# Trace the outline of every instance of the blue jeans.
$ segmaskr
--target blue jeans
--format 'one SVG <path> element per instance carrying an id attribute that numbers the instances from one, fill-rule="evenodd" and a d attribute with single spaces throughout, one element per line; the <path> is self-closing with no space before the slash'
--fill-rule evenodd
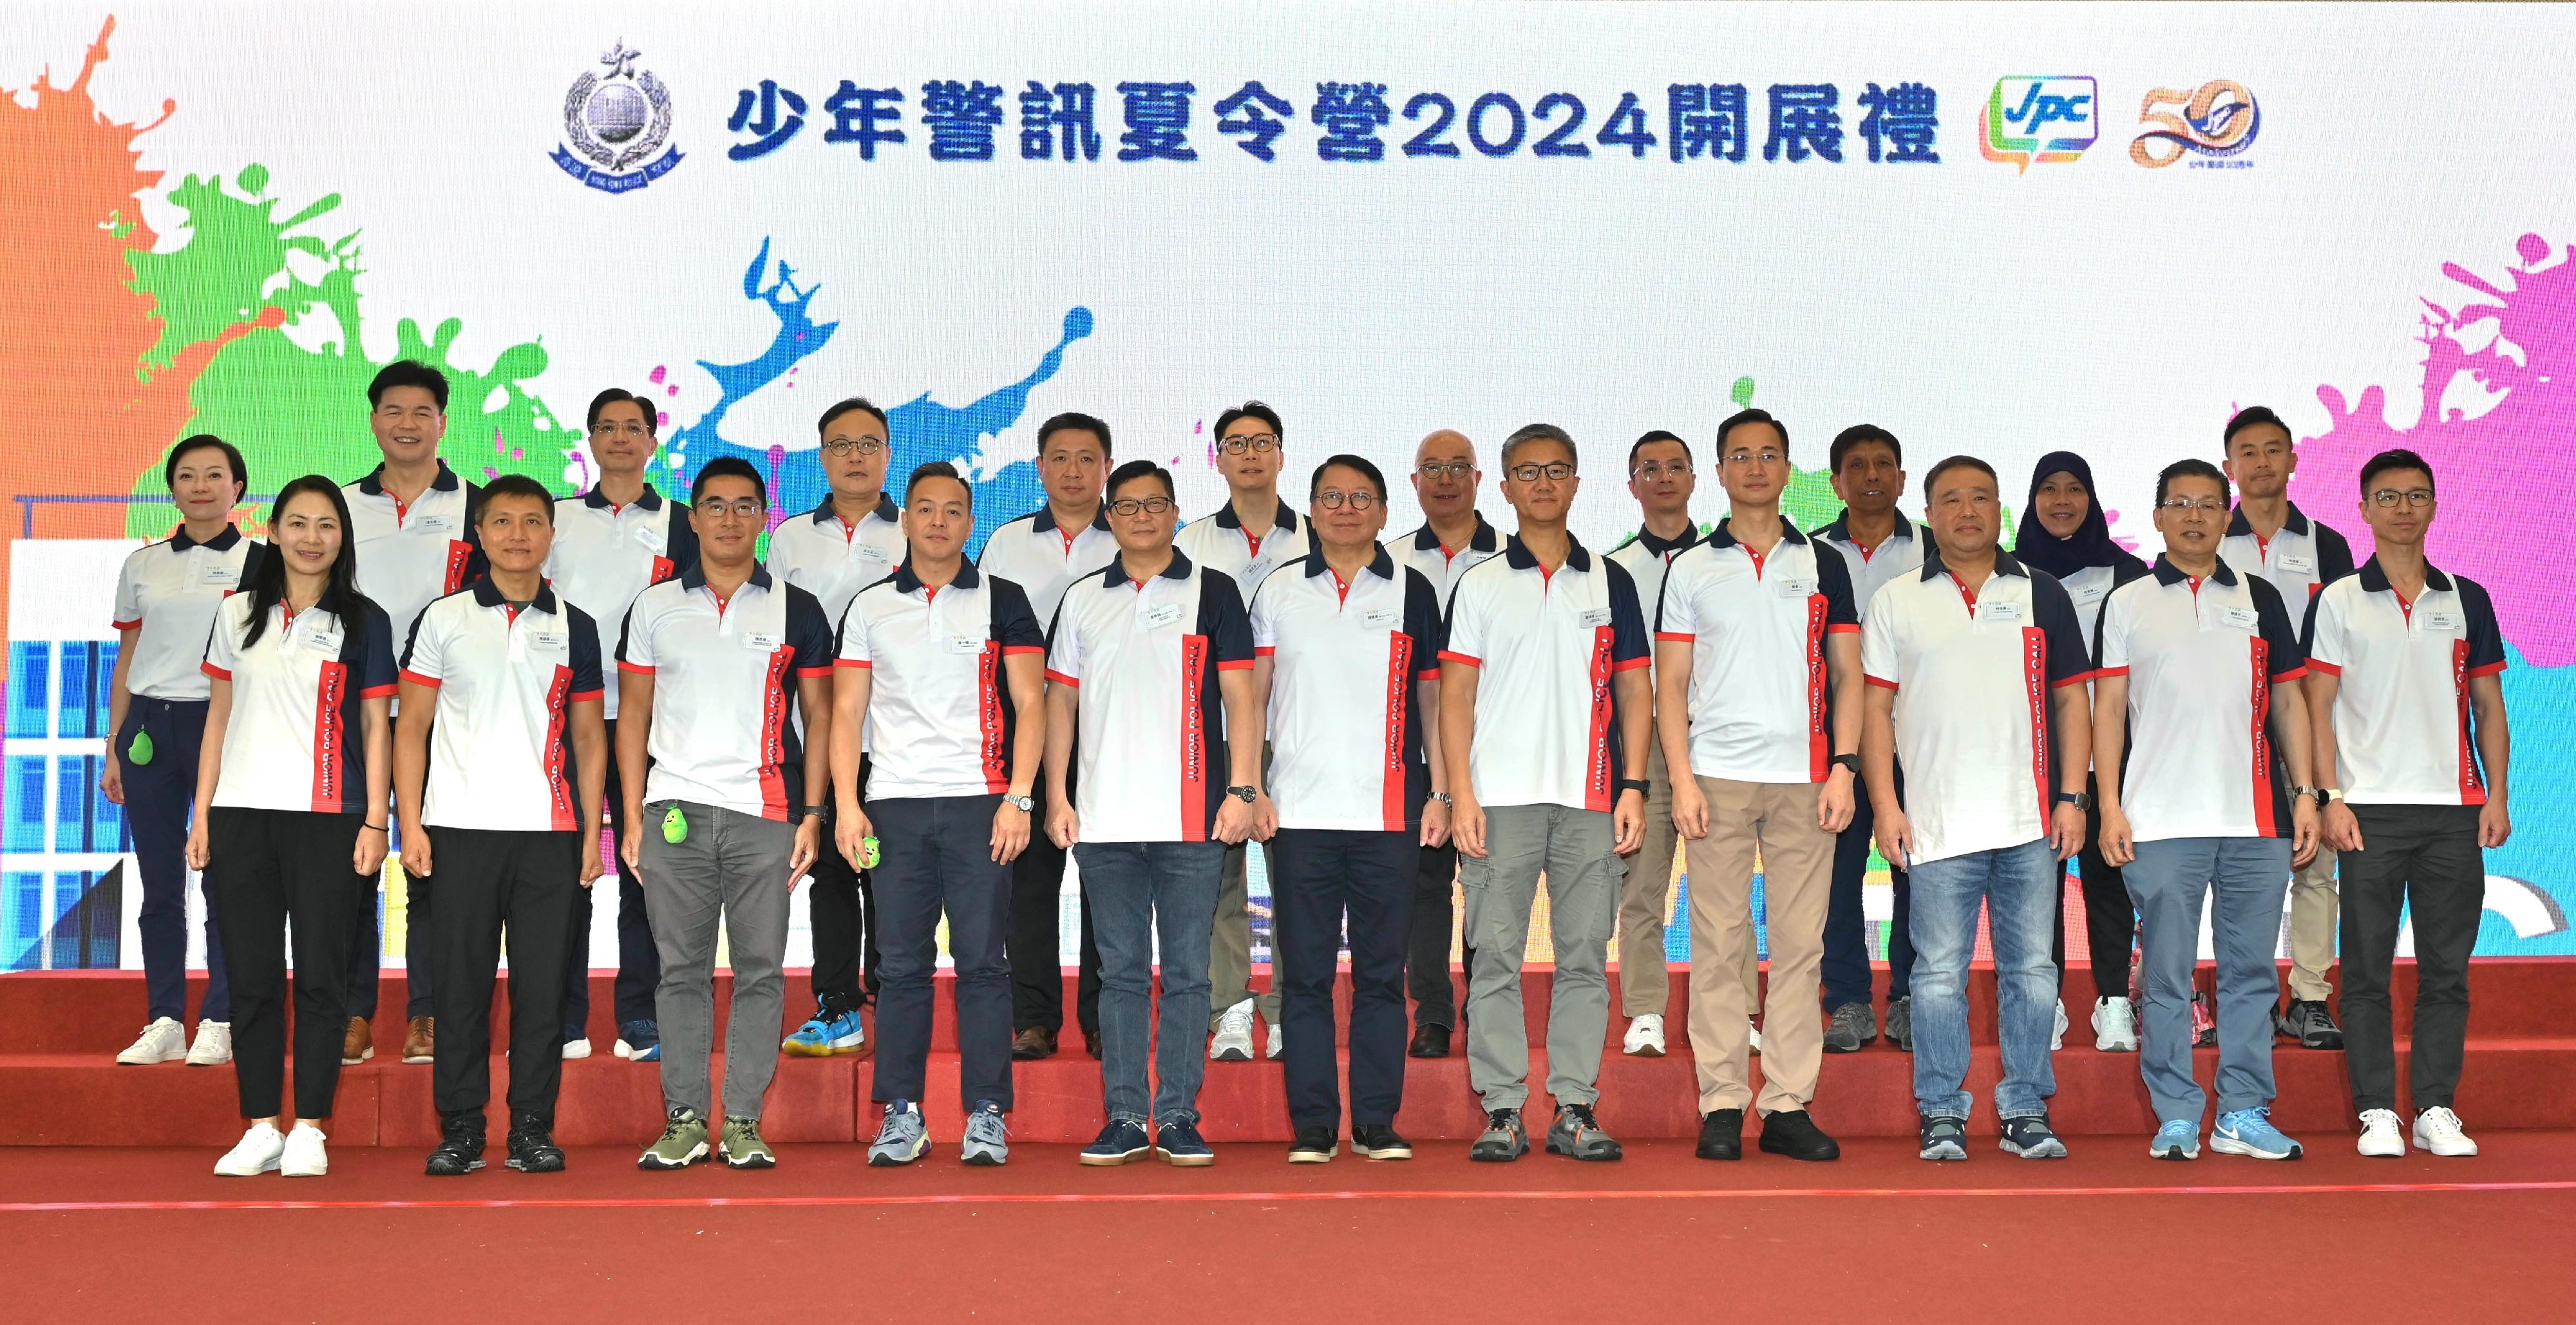
<path id="1" fill-rule="evenodd" d="M 1111 1121 L 1147 1122 L 1149 1091 L 1146 1070 L 1149 1040 L 1159 1087 L 1151 1093 L 1151 1120 L 1158 1125 L 1196 1124 L 1210 1006 L 1209 955 L 1225 845 L 1209 842 L 1077 843 L 1073 850 L 1101 959 L 1100 1025 L 1105 1109 Z M 1162 994 L 1158 1035 L 1150 997 L 1159 935 Z"/>
<path id="2" fill-rule="evenodd" d="M 2291 842 L 2283 838 L 2203 837 L 2138 842 L 2135 861 L 2122 872 L 2140 921 L 2143 1000 L 2140 1070 L 2160 1122 L 2200 1121 L 2208 1099 L 2193 1073 L 2192 985 L 2202 907 L 2215 891 L 2211 920 L 2215 955 L 2220 1058 L 2217 1076 L 2220 1114 L 2269 1105 L 2275 1096 L 2273 1010 L 2280 994 L 2276 954 L 2290 868 Z"/>
<path id="3" fill-rule="evenodd" d="M 2055 1086 L 2050 1051 L 2058 974 L 2049 954 L 2063 868 L 2046 838 L 2024 844 L 1915 864 L 1910 871 L 1914 1025 L 1914 1085 L 1921 1114 L 1966 1119 L 1974 1102 L 1964 1085 L 1971 1055 L 1965 988 L 1981 904 L 1989 916 L 1997 978 L 1999 1035 L 2004 1072 L 1995 1093 L 1999 1119 L 2044 1115 Z"/>

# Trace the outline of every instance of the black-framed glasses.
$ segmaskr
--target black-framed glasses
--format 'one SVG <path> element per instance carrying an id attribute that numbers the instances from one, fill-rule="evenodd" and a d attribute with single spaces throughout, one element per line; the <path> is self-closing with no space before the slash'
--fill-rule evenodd
<path id="1" fill-rule="evenodd" d="M 1678 479 L 1688 475 L 1691 467 L 1688 460 L 1673 460 L 1669 461 L 1644 461 L 1631 470 L 1632 478 L 1647 482 L 1658 482 L 1668 477 Z"/>
<path id="2" fill-rule="evenodd" d="M 1434 481 L 1455 478 L 1462 479 L 1471 475 L 1475 470 L 1472 461 L 1461 460 L 1450 462 L 1424 462 L 1416 466 L 1415 474 Z"/>
<path id="3" fill-rule="evenodd" d="M 838 439 L 822 443 L 821 449 L 838 458 L 846 459 L 852 456 L 873 457 L 886 451 L 885 440 L 873 437 L 862 437 L 853 439 Z"/>
<path id="4" fill-rule="evenodd" d="M 1257 453 L 1267 453 L 1281 447 L 1281 440 L 1276 434 L 1258 433 L 1229 436 L 1218 441 L 1218 448 L 1226 454 L 1239 456 L 1248 452 Z"/>
<path id="5" fill-rule="evenodd" d="M 1129 498 L 1113 500 L 1107 503 L 1107 508 L 1111 514 L 1122 517 L 1131 517 L 1139 514 L 1162 515 L 1175 509 L 1177 503 L 1168 497 L 1156 496 L 1142 499 Z"/>
<path id="6" fill-rule="evenodd" d="M 1528 464 L 1513 466 L 1507 472 L 1511 478 L 1523 483 L 1537 482 L 1542 478 L 1561 482 L 1573 477 L 1576 467 L 1570 462 L 1552 462 L 1544 465 Z"/>
<path id="7" fill-rule="evenodd" d="M 1340 510 L 1346 505 L 1353 511 L 1366 511 L 1381 501 L 1374 491 L 1362 490 L 1346 493 L 1336 490 L 1328 490 L 1315 495 L 1314 502 L 1320 508 L 1330 510 Z"/>
<path id="8" fill-rule="evenodd" d="M 2381 508 L 2394 508 L 2403 500 L 2405 504 L 2418 508 L 2431 506 L 2436 496 L 2432 488 L 2417 488 L 2402 490 L 2387 488 L 2377 490 L 2369 494 L 2373 503 Z"/>

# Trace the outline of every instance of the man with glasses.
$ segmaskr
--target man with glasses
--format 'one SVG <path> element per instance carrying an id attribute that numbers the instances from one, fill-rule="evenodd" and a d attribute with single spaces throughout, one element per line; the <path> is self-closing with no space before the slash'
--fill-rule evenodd
<path id="1" fill-rule="evenodd" d="M 1284 467 L 1283 425 L 1273 408 L 1255 399 L 1220 413 L 1215 428 L 1216 463 L 1230 490 L 1229 504 L 1181 529 L 1174 543 L 1196 566 L 1232 577 L 1245 602 L 1274 567 L 1305 558 L 1310 540 L 1296 513 L 1278 496 L 1278 479 Z M 1267 1056 L 1277 1060 L 1282 1052 L 1278 985 L 1257 994 L 1250 988 L 1252 936 L 1247 877 L 1248 845 L 1236 845 L 1227 850 L 1211 949 L 1212 1020 L 1209 1058 L 1241 1062 L 1253 1057 L 1252 1025 L 1256 1012 L 1269 1028 Z"/>
<path id="2" fill-rule="evenodd" d="M 2322 832 L 2341 857 L 2345 1056 L 2362 1129 L 2358 1150 L 2364 1156 L 2404 1157 L 2407 1139 L 2400 1129 L 2389 986 L 2401 918 L 2411 921 L 2418 980 L 2410 1055 L 2413 1144 L 2438 1156 L 2473 1156 L 2478 1150 L 2453 1110 L 2469 1012 L 2468 967 L 2484 911 L 2484 850 L 2503 846 L 2512 832 L 2507 795 L 2510 742 L 2500 675 L 2507 658 L 2491 599 L 2482 586 L 2431 565 L 2423 548 L 2437 509 L 2430 463 L 2409 450 L 2377 454 L 2361 468 L 2361 513 L 2375 538 L 2373 559 L 2316 594 L 2307 623 L 2308 689 L 2320 775 L 2327 781 Z"/>
<path id="3" fill-rule="evenodd" d="M 1744 975 L 1755 951 L 1750 892 L 1759 854 L 1771 955 L 1760 1150 L 1803 1160 L 1835 1160 L 1840 1148 L 1810 1117 L 1824 1039 L 1815 1003 L 1836 836 L 1852 818 L 1860 730 L 1860 644 L 1849 578 L 1840 555 L 1799 534 L 1779 510 L 1791 473 L 1785 429 L 1765 411 L 1746 408 L 1719 425 L 1717 470 L 1731 511 L 1707 540 L 1676 558 L 1664 582 L 1657 638 L 1657 727 L 1666 766 L 1686 771 L 1672 782 L 1671 820 L 1686 842 L 1692 911 L 1691 1030 L 1703 1123 L 1696 1153 L 1705 1160 L 1740 1160 L 1745 1108 L 1753 1104 L 1746 1025 L 1758 987 Z"/>
<path id="4" fill-rule="evenodd" d="M 1503 445 L 1504 494 L 1519 516 L 1518 531 L 1501 554 L 1462 575 L 1451 602 L 1441 680 L 1440 727 L 1471 943 L 1469 1077 L 1488 1117 L 1470 1159 L 1514 1161 L 1530 1148 L 1521 1109 L 1529 1093 L 1521 966 L 1541 875 L 1548 884 L 1554 968 L 1547 1029 L 1548 1087 L 1557 1109 L 1545 1143 L 1550 1152 L 1588 1161 L 1617 1160 L 1623 1151 L 1596 1119 L 1597 1083 L 1609 1011 L 1605 965 L 1622 871 L 1617 856 L 1637 849 L 1642 839 L 1650 698 L 1647 629 L 1627 571 L 1586 551 L 1565 526 L 1579 484 L 1575 443 L 1560 427 L 1534 423 L 1515 432 Z"/>
<path id="5" fill-rule="evenodd" d="M 612 656 L 617 632 L 636 596 L 647 586 L 672 578 L 698 559 L 688 504 L 662 497 L 645 477 L 656 456 L 658 416 L 651 398 L 611 387 L 597 394 L 588 410 L 588 453 L 598 476 L 590 492 L 554 502 L 555 535 L 543 571 L 555 591 L 587 615 L 601 658 Z M 659 967 L 641 882 L 632 870 L 620 870 L 617 903 L 618 972 L 615 983 L 616 1055 L 638 1061 L 656 1061 L 660 1051 L 654 1003 Z M 592 891 L 584 888 L 576 899 L 572 925 L 575 952 L 567 973 L 564 1004 L 565 1058 L 588 1057 L 589 967 Z M 623 791 L 617 763 L 607 759 L 604 798 L 608 820 L 622 836 Z M 610 685 L 603 694 L 607 749 L 615 750 L 619 687 Z"/>
<path id="6" fill-rule="evenodd" d="M 818 421 L 820 457 L 829 492 L 811 513 L 787 518 L 770 534 L 770 572 L 816 597 L 830 622 L 838 623 L 859 590 L 891 576 L 906 554 L 900 506 L 883 488 L 890 457 L 890 428 L 883 411 L 861 396 L 830 405 Z M 817 1002 L 815 1014 L 782 1042 L 785 1053 L 806 1058 L 869 1052 L 861 1010 L 876 997 L 879 985 L 873 879 L 836 850 L 825 850 L 815 862 L 809 896 L 812 949 L 811 986 Z M 835 811 L 826 811 L 824 841 L 836 839 Z M 867 746 L 861 734 L 859 777 L 865 778 Z"/>
<path id="7" fill-rule="evenodd" d="M 2305 657 L 2278 590 L 2267 579 L 2233 570 L 2218 555 L 2229 507 L 2225 477 L 2204 459 L 2169 464 L 2158 476 L 2154 519 L 2166 547 L 2149 574 L 2122 583 L 2104 600 L 2098 628 L 2093 753 L 2099 787 L 2102 858 L 2122 873 L 2139 918 L 2145 1013 L 2140 1069 L 2160 1123 L 2149 1153 L 2159 1159 L 2194 1160 L 2207 1095 L 2194 1078 L 2192 991 L 2202 916 L 2207 905 L 2217 966 L 2218 1117 L 2209 1143 L 2221 1153 L 2276 1160 L 2299 1157 L 2302 1148 L 2268 1121 L 2274 1091 L 2272 1013 L 2280 989 L 2276 959 L 2284 889 L 2293 865 L 2306 863 L 2318 831 L 2310 776 L 2310 719 L 2302 691 Z"/>
<path id="8" fill-rule="evenodd" d="M 2291 432 L 2272 409 L 2255 405 L 2233 415 L 2223 433 L 2224 471 L 2236 486 L 2239 502 L 2218 552 L 2238 574 L 2266 579 L 2278 590 L 2293 621 L 2304 621 L 2308 605 L 2325 586 L 2353 572 L 2351 547 L 2338 530 L 2308 517 L 2285 494 L 2298 463 Z M 2335 851 L 2327 844 L 2293 872 L 2288 893 L 2291 964 L 2287 1005 L 2274 1015 L 2275 1031 L 2310 1049 L 2341 1049 L 2344 1037 L 2329 1010 L 2338 910 Z"/>
<path id="9" fill-rule="evenodd" d="M 1411 483 L 1427 523 L 1389 549 L 1399 561 L 1422 573 L 1432 586 L 1444 615 L 1454 587 L 1465 571 L 1500 552 L 1501 537 L 1476 509 L 1481 476 L 1472 441 L 1454 430 L 1440 429 L 1425 436 L 1418 445 Z M 1447 1057 L 1458 1008 L 1449 967 L 1454 925 L 1453 896 L 1459 867 L 1454 839 L 1421 850 L 1407 949 L 1408 988 L 1415 1005 L 1414 1030 L 1407 1052 L 1418 1059 Z M 1473 969 L 1472 937 L 1465 944 L 1466 966 Z"/>
<path id="10" fill-rule="evenodd" d="M 1080 1158 L 1085 1165 L 1119 1166 L 1152 1150 L 1176 1166 L 1206 1166 L 1216 1158 L 1199 1132 L 1200 1038 L 1209 1015 L 1208 950 L 1224 849 L 1246 839 L 1255 824 L 1261 718 L 1251 683 L 1254 644 L 1234 580 L 1196 566 L 1172 545 L 1176 517 L 1169 471 L 1139 459 L 1111 474 L 1108 507 L 1120 552 L 1103 573 L 1076 580 L 1063 594 L 1049 646 L 1045 776 L 1050 789 L 1049 837 L 1076 857 L 1101 956 L 1100 1012 L 1106 1127 Z M 1162 993 L 1159 1029 L 1150 1020 L 1158 941 Z M 1161 1085 L 1148 1096 L 1148 1052 Z"/>

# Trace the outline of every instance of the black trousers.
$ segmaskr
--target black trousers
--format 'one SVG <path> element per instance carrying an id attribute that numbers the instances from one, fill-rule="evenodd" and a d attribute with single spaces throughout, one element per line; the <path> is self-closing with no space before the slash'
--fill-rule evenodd
<path id="1" fill-rule="evenodd" d="M 1044 829 L 1050 805 L 1043 782 L 1034 789 L 1033 832 L 1029 847 L 1013 862 L 1007 954 L 1011 975 L 1013 1020 L 1016 1030 L 1041 1029 L 1059 1033 L 1065 1024 L 1060 954 L 1060 898 L 1067 853 L 1053 844 Z M 1076 1018 L 1084 1032 L 1097 1034 L 1101 962 L 1093 931 L 1088 895 L 1081 898 Z"/>
<path id="2" fill-rule="evenodd" d="M 2411 1104 L 2415 1111 L 2451 1106 L 2461 1070 L 2469 1011 L 2468 966 L 2482 920 L 2485 875 L 2478 835 L 2479 808 L 2471 806 L 2354 805 L 2365 849 L 2340 853 L 2342 1001 L 2346 1061 L 2356 1111 L 2396 1108 L 2395 1056 L 2389 986 L 2402 910 L 2411 916 L 2418 975 L 2411 1050 Z"/>
<path id="3" fill-rule="evenodd" d="M 442 1116 L 483 1110 L 490 1098 L 491 1009 L 505 926 L 510 964 L 509 1106 L 514 1114 L 532 1114 L 552 1123 L 560 1083 L 564 1026 L 549 993 L 562 989 L 577 895 L 587 892 L 579 883 L 582 834 L 576 831 L 493 831 L 431 826 L 433 861 L 444 894 L 429 936 L 438 1026 L 433 1063 L 433 1104 Z"/>
<path id="4" fill-rule="evenodd" d="M 658 950 L 653 939 L 640 877 L 621 863 L 614 868 L 619 880 L 618 939 L 619 968 L 614 988 L 615 1016 L 621 1030 L 629 1023 L 655 1020 L 654 997 L 660 974 Z M 593 911 L 593 890 L 580 889 L 572 919 L 562 1022 L 568 1039 L 586 1036 L 590 1004 L 588 951 Z M 611 830 L 612 843 L 623 828 L 619 818 L 623 781 L 615 759 L 616 723 L 613 719 L 605 722 L 609 757 L 604 787 L 605 823 Z"/>
<path id="5" fill-rule="evenodd" d="M 1422 856 L 1418 832 L 1282 829 L 1266 845 L 1273 868 L 1274 945 L 1278 956 L 1287 1097 L 1293 1127 L 1338 1130 L 1342 1119 L 1332 992 L 1347 930 L 1352 986 L 1349 1086 L 1353 1124 L 1391 1124 L 1402 1102 L 1407 1044 L 1405 965 Z"/>
<path id="6" fill-rule="evenodd" d="M 880 990 L 879 945 L 871 873 L 855 869 L 833 845 L 838 815 L 828 808 L 822 818 L 823 849 L 812 866 L 809 903 L 812 950 L 811 986 L 819 1002 L 839 1011 L 855 1009 L 874 999 Z M 870 764 L 863 754 L 858 775 L 860 786 L 865 787 Z"/>
<path id="7" fill-rule="evenodd" d="M 2087 815 L 2087 834 L 2077 857 L 2080 886 L 2085 905 L 2089 956 L 2097 999 L 2126 998 L 2130 996 L 2130 981 L 2137 926 L 2136 911 L 2120 870 L 2104 861 L 2100 846 L 2101 823 L 2098 813 Z M 2063 883 L 2056 892 L 2056 923 L 2051 956 L 2057 966 L 2061 993 L 2065 977 L 2065 914 Z M 2088 792 L 2098 796 L 2098 781 L 2088 776 Z"/>
<path id="8" fill-rule="evenodd" d="M 233 1003 L 234 1060 L 240 1109 L 247 1119 L 280 1115 L 287 1046 L 287 927 L 292 921 L 293 959 L 295 1113 L 298 1118 L 322 1119 L 333 1113 L 345 1021 L 348 935 L 361 899 L 372 895 L 372 879 L 352 873 L 351 860 L 363 816 L 216 807 L 209 810 L 207 886 L 215 900 Z"/>
<path id="9" fill-rule="evenodd" d="M 1417 847 L 1413 894 L 1408 923 L 1406 976 L 1417 1025 L 1457 1026 L 1458 999 L 1450 972 L 1449 952 L 1454 931 L 1453 892 L 1457 874 L 1457 849 L 1452 845 Z M 1465 954 L 1468 969 L 1472 969 L 1472 947 Z"/>
<path id="10" fill-rule="evenodd" d="M 881 932 L 882 977 L 872 1098 L 880 1102 L 921 1099 L 931 1038 L 938 921 L 945 911 L 955 969 L 955 996 L 962 1100 L 970 1110 L 988 1099 L 1007 1111 L 1013 1106 L 1010 1045 L 1013 1037 L 1010 970 L 1004 953 L 1011 883 L 1010 866 L 992 860 L 991 837 L 999 794 L 939 798 L 890 798 L 868 802 L 882 851 L 874 882 Z"/>
<path id="11" fill-rule="evenodd" d="M 1873 847 L 1874 810 L 1865 786 L 1856 783 L 1854 817 L 1837 837 L 1824 927 L 1820 990 L 1822 1006 L 1830 1010 L 1851 1002 L 1867 1007 L 1873 1003 L 1874 973 L 1869 954 L 1864 897 L 1866 874 Z M 1886 999 L 1891 1008 L 1896 1000 L 1909 997 L 1914 955 L 1910 934 L 1910 879 L 1907 871 L 1890 865 L 1893 907 L 1886 947 L 1890 976 Z M 1904 783 L 1901 769 L 1896 772 L 1896 788 L 1901 799 Z"/>

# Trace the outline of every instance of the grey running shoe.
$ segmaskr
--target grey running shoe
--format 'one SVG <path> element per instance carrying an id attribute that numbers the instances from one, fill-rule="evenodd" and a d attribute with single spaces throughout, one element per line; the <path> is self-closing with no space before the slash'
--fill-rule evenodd
<path id="1" fill-rule="evenodd" d="M 2046 1116 L 2042 1114 L 2001 1120 L 2000 1148 L 2023 1159 L 2046 1159 L 2065 1158 L 2068 1152 L 2064 1144 L 2052 1130 Z"/>
<path id="2" fill-rule="evenodd" d="M 1879 1035 L 1879 1028 L 1871 1005 L 1860 1002 L 1848 1002 L 1835 1008 L 1824 1038 L 1823 1047 L 1825 1052 L 1840 1053 L 1856 1052 Z"/>
<path id="3" fill-rule="evenodd" d="M 890 1167 L 908 1164 L 928 1153 L 930 1145 L 925 1122 L 916 1104 L 907 1100 L 894 1100 L 885 1105 L 880 1133 L 868 1149 L 867 1163 L 873 1167 Z"/>
<path id="4" fill-rule="evenodd" d="M 638 1167 L 647 1170 L 667 1170 L 684 1168 L 709 1154 L 707 1124 L 690 1108 L 674 1108 L 669 1113 L 665 1130 L 657 1141 L 639 1156 Z"/>
<path id="5" fill-rule="evenodd" d="M 1623 1150 L 1619 1143 L 1600 1127 L 1591 1105 L 1560 1104 L 1557 1109 L 1545 1142 L 1548 1152 L 1586 1161 L 1610 1161 L 1622 1158 Z"/>
<path id="6" fill-rule="evenodd" d="M 965 1164 L 980 1166 L 1000 1166 L 1007 1161 L 1009 1149 L 1004 1114 L 997 1102 L 986 1100 L 980 1101 L 968 1117 L 961 1149 L 961 1159 Z"/>
<path id="7" fill-rule="evenodd" d="M 1529 1144 L 1520 1109 L 1501 1109 L 1489 1111 L 1486 1129 L 1471 1146 L 1469 1159 L 1480 1162 L 1506 1162 L 1515 1160 L 1528 1152 Z"/>
<path id="8" fill-rule="evenodd" d="M 758 1132 L 758 1119 L 728 1115 L 723 1122 L 719 1145 L 722 1158 L 729 1167 L 740 1169 L 764 1169 L 776 1167 L 776 1155 Z"/>
<path id="9" fill-rule="evenodd" d="M 1913 1048 L 1913 1035 L 1911 1021 L 1911 995 L 1896 998 L 1890 1001 L 1885 1021 L 1885 1034 L 1890 1043 L 1899 1049 L 1910 1053 Z"/>
<path id="10" fill-rule="evenodd" d="M 2324 1001 L 2292 1000 L 2284 1011 L 2277 1011 L 2274 1018 L 2277 1034 L 2296 1040 L 2303 1048 L 2329 1050 L 2342 1049 L 2344 1036 Z"/>

